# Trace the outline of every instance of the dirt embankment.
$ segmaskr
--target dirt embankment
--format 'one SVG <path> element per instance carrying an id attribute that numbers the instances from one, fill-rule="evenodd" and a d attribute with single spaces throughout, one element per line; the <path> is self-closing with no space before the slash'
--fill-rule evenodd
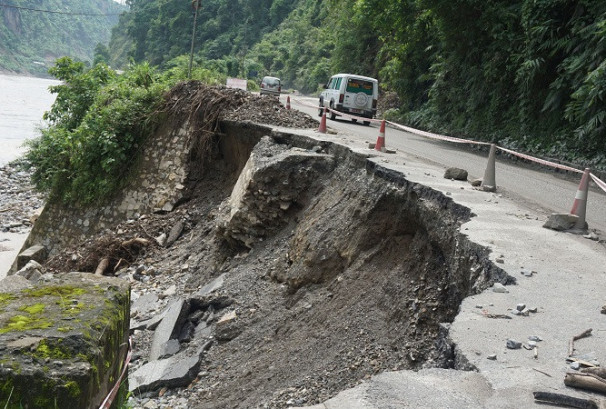
<path id="1" fill-rule="evenodd" d="M 139 394 L 135 391 L 131 404 L 140 408 L 147 399 L 157 400 L 159 407 L 216 408 L 278 408 L 319 403 L 381 371 L 455 366 L 454 347 L 447 342 L 445 323 L 453 320 L 462 298 L 504 278 L 488 261 L 485 249 L 472 245 L 458 231 L 459 225 L 470 217 L 469 211 L 429 188 L 408 182 L 402 175 L 389 173 L 350 152 L 330 144 L 314 145 L 312 140 L 298 147 L 294 138 L 269 132 L 253 150 L 246 180 L 225 161 L 227 156 L 214 150 L 197 174 L 190 174 L 187 197 L 173 212 L 142 215 L 73 247 L 64 249 L 45 266 L 53 271 L 94 270 L 102 258 L 112 258 L 111 268 L 105 271 L 132 281 L 134 298 L 153 293 L 158 295 L 158 314 L 173 296 L 187 297 L 222 273 L 226 279 L 217 296 L 228 302 L 189 311 L 187 321 L 192 329 L 202 321 L 214 325 L 227 313 L 233 313 L 229 331 L 210 335 L 214 342 L 206 353 L 197 376 L 187 388 L 165 389 Z M 266 97 L 250 101 L 251 120 L 273 123 L 271 119 L 296 116 Z M 135 357 L 131 371 L 146 363 L 152 331 L 134 331 Z M 177 226 L 183 226 L 174 244 L 160 246 L 156 239 Z M 141 237 L 151 245 L 125 248 L 110 245 Z M 181 351 L 203 341 L 193 334 L 180 342 Z M 238 120 L 246 119 L 244 107 L 234 113 Z M 234 198 L 234 189 L 242 193 Z"/>

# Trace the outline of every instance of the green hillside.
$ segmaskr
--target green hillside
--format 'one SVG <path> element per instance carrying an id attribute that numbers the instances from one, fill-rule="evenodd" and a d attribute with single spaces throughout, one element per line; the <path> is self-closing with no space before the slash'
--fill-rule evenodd
<path id="1" fill-rule="evenodd" d="M 64 55 L 90 60 L 105 62 L 113 68 L 125 69 L 135 63 L 146 63 L 173 76 L 187 75 L 194 22 L 194 4 L 199 4 L 193 61 L 197 79 L 236 76 L 258 82 L 263 75 L 280 76 L 285 89 L 292 88 L 308 94 L 316 93 L 331 74 L 343 71 L 377 77 L 382 89 L 398 96 L 399 107 L 386 112 L 388 117 L 419 128 L 459 136 L 494 142 L 519 150 L 596 167 L 606 167 L 606 0 L 185 0 L 126 0 L 128 10 L 120 16 L 108 42 L 108 31 L 118 16 L 74 16 L 73 12 L 108 13 L 123 9 L 111 0 L 46 0 L 37 0 L 37 7 L 53 10 L 69 10 L 72 14 L 58 15 L 2 6 L 3 24 L 0 28 L 0 69 L 43 73 L 55 58 Z M 5 0 L 19 5 L 26 0 Z"/>
<path id="2" fill-rule="evenodd" d="M 99 43 L 106 43 L 110 40 L 111 29 L 118 21 L 119 14 L 128 8 L 111 0 L 3 0 L 0 5 L 0 71 L 46 75 L 48 69 L 58 57 L 67 55 L 85 61 L 92 62 L 95 46 Z"/>

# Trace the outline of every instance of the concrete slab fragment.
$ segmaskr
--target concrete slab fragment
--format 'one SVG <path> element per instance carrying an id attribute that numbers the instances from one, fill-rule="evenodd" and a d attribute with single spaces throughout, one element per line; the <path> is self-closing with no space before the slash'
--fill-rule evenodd
<path id="1" fill-rule="evenodd" d="M 152 391 L 162 387 L 166 387 L 170 388 L 186 386 L 194 380 L 199 370 L 201 359 L 202 351 L 192 355 L 187 355 L 183 353 L 174 356 L 168 359 L 156 360 L 144 365 L 135 372 L 129 376 L 129 390 L 132 391 L 136 390 L 140 392 Z"/>
<path id="2" fill-rule="evenodd" d="M 149 359 L 151 361 L 158 359 L 163 353 L 163 345 L 167 343 L 174 333 L 180 326 L 184 318 L 188 314 L 184 307 L 185 303 L 183 299 L 179 299 L 170 305 L 167 309 L 164 317 L 156 329 L 154 333 Z"/>

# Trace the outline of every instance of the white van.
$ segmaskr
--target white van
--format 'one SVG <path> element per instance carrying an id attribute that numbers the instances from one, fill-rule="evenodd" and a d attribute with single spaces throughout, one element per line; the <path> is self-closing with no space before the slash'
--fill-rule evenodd
<path id="1" fill-rule="evenodd" d="M 372 118 L 376 115 L 378 94 L 378 83 L 377 79 L 358 75 L 348 74 L 336 74 L 329 79 L 328 83 L 324 86 L 325 90 L 319 95 L 319 116 L 323 115 L 324 106 L 337 111 L 365 118 Z M 330 119 L 334 120 L 338 114 L 331 112 Z M 363 121 L 365 125 L 369 125 L 371 121 Z M 358 120 L 352 119 L 353 123 Z"/>
<path id="2" fill-rule="evenodd" d="M 281 92 L 281 81 L 278 77 L 265 76 L 262 80 L 260 87 L 260 95 L 268 95 L 279 96 Z"/>

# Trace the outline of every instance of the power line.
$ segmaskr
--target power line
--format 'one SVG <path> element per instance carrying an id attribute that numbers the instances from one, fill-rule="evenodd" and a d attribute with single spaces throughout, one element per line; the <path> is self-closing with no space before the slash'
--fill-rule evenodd
<path id="1" fill-rule="evenodd" d="M 118 16 L 122 13 L 112 13 L 108 14 L 94 13 L 79 13 L 67 12 L 48 10 L 32 8 L 20 6 L 5 4 L 0 2 L 0 7 L 14 8 L 23 10 L 40 12 L 54 14 L 58 14 L 76 16 Z"/>

